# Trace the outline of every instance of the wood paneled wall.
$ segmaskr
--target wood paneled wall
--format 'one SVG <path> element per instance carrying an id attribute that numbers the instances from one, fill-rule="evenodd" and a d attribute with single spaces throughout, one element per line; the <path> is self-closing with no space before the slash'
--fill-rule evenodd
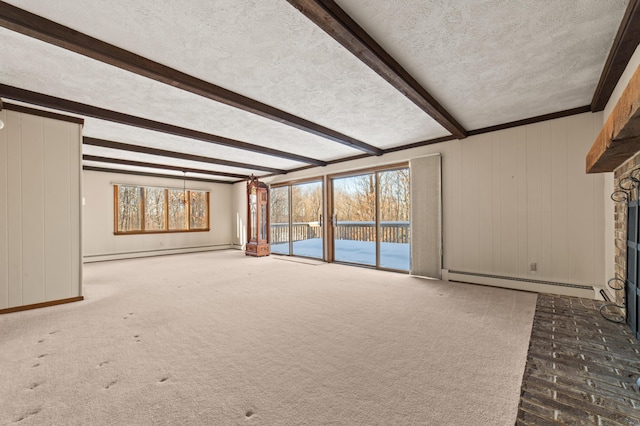
<path id="1" fill-rule="evenodd" d="M 5 128 L 0 131 L 0 310 L 22 306 L 81 297 L 81 220 L 80 215 L 81 173 L 81 125 L 2 109 L 0 117 L 5 123 Z"/>
<path id="2" fill-rule="evenodd" d="M 445 244 L 449 240 L 449 250 L 445 252 L 445 263 L 449 269 L 585 285 L 604 286 L 604 180 L 601 176 L 584 174 L 584 157 L 601 125 L 601 117 L 587 113 L 472 137 L 460 142 L 459 154 L 444 159 L 443 169 L 455 170 L 453 174 L 449 173 L 449 187 L 445 191 L 445 219 L 450 225 L 445 227 Z M 536 264 L 537 271 L 531 271 L 532 262 Z"/>

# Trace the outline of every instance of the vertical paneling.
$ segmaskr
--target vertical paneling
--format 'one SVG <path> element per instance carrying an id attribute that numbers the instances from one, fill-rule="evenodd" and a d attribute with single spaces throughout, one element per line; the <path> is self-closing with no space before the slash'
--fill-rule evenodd
<path id="1" fill-rule="evenodd" d="M 2 111 L 7 126 L 0 135 L 0 309 L 27 305 L 81 296 L 80 267 L 81 263 L 79 198 L 80 194 L 80 125 L 11 111 Z"/>
<path id="2" fill-rule="evenodd" d="M 69 157 L 70 161 L 69 166 L 70 195 L 71 211 L 69 219 L 70 227 L 71 253 L 71 293 L 69 297 L 82 296 L 82 284 L 83 280 L 82 271 L 83 242 L 82 237 L 82 220 L 83 220 L 81 203 L 83 191 L 82 186 L 81 165 L 82 161 L 81 154 L 82 146 L 81 142 L 82 138 L 82 126 L 74 125 L 67 125 L 67 143 L 69 147 Z M 112 204 L 114 199 L 110 198 Z"/>
<path id="3" fill-rule="evenodd" d="M 23 250 L 22 231 L 23 227 L 22 208 L 22 152 L 21 147 L 22 133 L 21 129 L 22 125 L 21 114 L 11 111 L 6 111 L 7 120 L 5 130 L 7 134 L 8 163 L 7 167 L 8 185 L 7 190 L 8 198 L 8 281 L 8 307 L 23 306 L 22 286 L 23 282 Z"/>
<path id="4" fill-rule="evenodd" d="M 517 158 L 516 193 L 517 223 L 517 265 L 516 274 L 521 276 L 528 274 L 528 231 L 527 233 L 528 220 L 529 202 L 527 190 L 527 138 L 526 127 L 519 127 L 515 129 L 517 131 L 515 143 L 517 147 Z"/>
<path id="5" fill-rule="evenodd" d="M 44 239 L 45 231 L 44 227 L 45 217 L 44 192 L 44 157 L 43 118 L 22 114 L 22 138 L 21 142 L 22 154 L 21 174 L 23 195 L 22 199 L 23 275 L 22 289 L 23 295 L 23 304 L 27 305 L 41 302 L 46 300 L 45 289 L 45 267 Z"/>
<path id="6" fill-rule="evenodd" d="M 447 205 L 447 209 L 443 211 L 443 233 L 445 232 L 452 237 L 445 241 L 447 255 L 454 259 L 462 259 L 462 251 L 463 237 L 461 224 L 464 219 L 464 209 L 463 190 L 464 184 L 462 180 L 462 142 L 457 141 L 449 146 L 447 153 L 449 154 L 446 159 L 442 158 L 443 188 L 443 203 Z"/>
<path id="7" fill-rule="evenodd" d="M 485 273 L 492 273 L 493 259 L 493 241 L 494 237 L 493 230 L 493 191 L 492 160 L 493 156 L 490 148 L 490 139 L 489 135 L 481 135 L 472 142 L 464 142 L 477 144 L 477 169 L 478 173 L 476 177 L 470 177 L 478 180 L 478 204 L 469 206 L 470 210 L 474 211 L 478 218 L 478 228 L 472 232 L 478 233 L 479 247 L 477 271 Z"/>
<path id="8" fill-rule="evenodd" d="M 499 179 L 498 185 L 499 191 L 500 225 L 500 270 L 504 274 L 511 276 L 517 274 L 518 254 L 518 202 L 519 198 L 517 181 L 518 177 L 517 164 L 517 158 L 518 146 L 517 142 L 518 130 L 514 128 L 495 133 L 499 148 L 499 163 L 497 167 Z"/>
<path id="9" fill-rule="evenodd" d="M 69 124 L 49 119 L 44 119 L 44 143 L 43 147 L 44 157 L 44 209 L 45 213 L 44 222 L 45 279 L 45 301 L 68 298 L 71 293 L 71 254 L 72 250 L 71 229 L 74 225 L 70 224 L 71 212 L 71 184 L 70 173 L 71 167 L 70 150 L 67 132 Z"/>
<path id="10" fill-rule="evenodd" d="M 604 190 L 602 175 L 587 175 L 584 171 L 584 157 L 600 127 L 594 125 L 594 114 L 582 114 L 574 116 L 471 137 L 461 142 L 462 207 L 465 215 L 457 219 L 462 232 L 453 236 L 463 247 L 458 257 L 453 253 L 447 265 L 449 269 L 486 273 L 509 277 L 529 277 L 535 279 L 591 285 L 600 285 L 604 270 L 601 259 L 604 255 L 604 202 L 601 195 Z M 536 262 L 537 272 L 530 272 L 530 264 Z M 445 245 L 453 237 L 445 234 Z M 445 213 L 445 220 L 451 220 L 450 214 Z M 445 181 L 446 192 L 452 190 Z M 445 155 L 445 164 L 451 160 Z"/>
<path id="11" fill-rule="evenodd" d="M 553 256 L 552 247 L 554 235 L 553 230 L 551 225 L 554 213 L 553 194 L 554 180 L 554 176 L 552 172 L 553 144 L 551 133 L 551 122 L 540 123 L 542 132 L 541 147 L 541 162 L 540 166 L 541 186 L 541 224 L 540 245 L 542 253 L 538 261 L 538 271 L 537 276 L 539 279 L 550 280 L 554 280 L 553 269 Z M 533 239 L 536 239 L 535 234 L 531 234 Z"/>
<path id="12" fill-rule="evenodd" d="M 543 275 L 542 250 L 543 231 L 542 220 L 542 206 L 543 202 L 542 181 L 543 142 L 545 138 L 544 130 L 549 127 L 547 123 L 539 123 L 529 126 L 526 130 L 526 190 L 527 200 L 526 204 L 527 210 L 526 226 L 527 242 L 527 257 L 526 264 L 537 263 L 537 270 L 534 274 L 536 279 Z M 534 236 L 538 235 L 538 238 L 528 238 L 529 235 Z M 527 273 L 531 272 L 527 267 Z"/>
<path id="13" fill-rule="evenodd" d="M 600 227 L 595 227 L 594 196 L 594 176 L 584 173 L 584 164 L 573 160 L 579 158 L 585 158 L 589 147 L 585 147 L 584 140 L 592 139 L 592 124 L 593 116 L 584 114 L 571 117 L 567 120 L 570 131 L 568 133 L 568 151 L 570 160 L 568 166 L 568 180 L 569 238 L 571 248 L 569 252 L 569 264 L 571 275 L 581 282 L 592 282 L 595 277 L 595 266 L 597 262 L 595 258 L 594 233 L 599 231 Z"/>
<path id="14" fill-rule="evenodd" d="M 466 270 L 476 270 L 480 267 L 479 254 L 481 249 L 478 230 L 480 226 L 480 218 L 476 208 L 480 203 L 479 197 L 478 166 L 478 142 L 471 142 L 461 153 L 462 159 L 462 165 L 461 174 L 462 180 L 461 184 L 463 205 L 463 215 L 461 224 L 462 232 L 462 244 L 463 266 Z"/>
<path id="15" fill-rule="evenodd" d="M 551 196 L 552 215 L 551 219 L 552 241 L 551 249 L 552 257 L 552 277 L 570 277 L 569 258 L 569 235 L 568 231 L 569 225 L 568 198 L 569 193 L 568 182 L 568 168 L 569 162 L 567 140 L 568 136 L 567 127 L 568 123 L 566 119 L 551 121 L 551 145 L 552 181 Z"/>
<path id="16" fill-rule="evenodd" d="M 491 268 L 490 269 L 492 273 L 502 270 L 502 236 L 503 232 L 502 221 L 502 196 L 501 185 L 503 174 L 501 170 L 502 164 L 500 132 L 495 132 L 488 135 L 490 139 L 491 161 L 484 167 L 490 167 L 492 182 L 491 188 L 492 194 L 492 241 L 493 245 L 492 250 L 493 255 Z"/>
<path id="17" fill-rule="evenodd" d="M 0 309 L 9 307 L 9 281 L 8 246 L 8 146 L 7 129 L 0 130 Z M 6 111 L 0 109 L 0 120 L 5 123 L 7 122 Z"/>

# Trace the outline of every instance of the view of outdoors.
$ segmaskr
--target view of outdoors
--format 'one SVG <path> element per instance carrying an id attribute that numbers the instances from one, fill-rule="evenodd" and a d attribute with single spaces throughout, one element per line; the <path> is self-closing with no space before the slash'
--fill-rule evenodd
<path id="1" fill-rule="evenodd" d="M 273 253 L 298 255 L 308 257 L 323 258 L 323 252 L 322 211 L 323 207 L 322 192 L 322 183 L 318 181 L 277 188 L 273 188 L 271 192 L 271 249 Z M 291 226 L 289 226 L 289 211 L 291 211 Z M 291 235 L 291 242 L 291 253 L 290 251 L 289 240 Z"/>
<path id="2" fill-rule="evenodd" d="M 408 168 L 404 168 L 333 179 L 334 221 L 334 260 L 401 270 L 410 270 L 410 185 Z M 319 258 L 323 257 L 322 185 L 321 181 L 271 188 L 271 252 L 278 254 L 288 254 Z M 379 193 L 379 223 L 376 223 L 376 197 Z M 377 236 L 379 240 L 379 265 L 377 261 Z M 291 226 L 289 226 L 289 215 L 291 215 Z"/>
<path id="3" fill-rule="evenodd" d="M 176 231 L 205 230 L 209 228 L 208 203 L 208 192 L 200 191 L 132 186 L 123 186 L 116 186 L 117 194 L 116 212 L 117 218 L 117 233 L 157 232 Z"/>
<path id="4" fill-rule="evenodd" d="M 376 266 L 376 185 L 379 185 L 379 233 L 378 238 L 380 242 L 379 266 L 391 269 L 410 270 L 410 193 L 409 170 L 405 168 L 337 179 L 333 179 L 334 207 L 336 218 L 336 228 L 334 234 L 335 260 Z"/>

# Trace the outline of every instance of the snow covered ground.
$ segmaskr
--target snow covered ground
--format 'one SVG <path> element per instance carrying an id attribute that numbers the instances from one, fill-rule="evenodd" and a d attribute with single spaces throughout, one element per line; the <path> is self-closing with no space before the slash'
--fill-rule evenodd
<path id="1" fill-rule="evenodd" d="M 340 261 L 375 266 L 376 259 L 374 242 L 368 242 L 348 240 L 335 240 L 335 260 Z M 384 268 L 403 270 L 410 270 L 410 249 L 409 244 L 391 243 L 382 242 L 380 246 L 380 266 Z M 317 238 L 307 240 L 297 241 L 293 243 L 293 254 L 307 257 L 322 258 L 323 249 L 322 244 L 322 239 Z M 279 254 L 288 254 L 288 243 L 282 243 L 278 244 L 271 244 L 271 252 Z"/>

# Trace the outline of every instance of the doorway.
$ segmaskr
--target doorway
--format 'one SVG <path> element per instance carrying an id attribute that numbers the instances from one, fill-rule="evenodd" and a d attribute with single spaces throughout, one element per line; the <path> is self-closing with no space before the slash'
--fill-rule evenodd
<path id="1" fill-rule="evenodd" d="M 322 212 L 324 203 L 323 196 L 323 180 L 314 180 L 305 182 L 275 186 L 271 188 L 270 216 L 271 220 L 271 253 L 298 256 L 320 259 L 324 259 L 324 228 Z"/>
<path id="2" fill-rule="evenodd" d="M 408 166 L 404 165 L 393 168 L 343 176 L 330 177 L 332 202 L 331 209 L 331 224 L 330 231 L 332 246 L 332 260 L 342 262 L 408 272 L 410 268 L 410 175 Z"/>

